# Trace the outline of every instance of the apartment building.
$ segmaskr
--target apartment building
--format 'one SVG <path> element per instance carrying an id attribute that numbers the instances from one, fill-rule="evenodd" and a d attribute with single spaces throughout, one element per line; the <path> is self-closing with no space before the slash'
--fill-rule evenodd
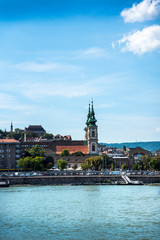
<path id="1" fill-rule="evenodd" d="M 19 159 L 21 156 L 21 151 L 20 142 L 14 139 L 0 139 L 0 169 L 14 169 L 16 168 L 16 164 Z"/>

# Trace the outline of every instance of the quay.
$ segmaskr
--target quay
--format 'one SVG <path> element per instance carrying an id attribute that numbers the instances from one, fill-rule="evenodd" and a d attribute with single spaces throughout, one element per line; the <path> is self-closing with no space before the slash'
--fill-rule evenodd
<path id="1" fill-rule="evenodd" d="M 101 175 L 93 175 L 89 176 L 85 175 L 84 176 L 78 175 L 74 175 L 70 176 L 37 176 L 17 177 L 0 177 L 0 182 L 8 182 L 10 186 L 15 185 L 69 185 L 67 184 L 74 185 L 104 185 L 113 184 L 128 185 L 122 179 L 120 175 L 105 175 L 107 176 Z M 137 175 L 133 175 L 129 177 L 132 181 L 138 181 L 144 184 L 147 184 L 160 183 L 160 175 L 150 176 Z"/>

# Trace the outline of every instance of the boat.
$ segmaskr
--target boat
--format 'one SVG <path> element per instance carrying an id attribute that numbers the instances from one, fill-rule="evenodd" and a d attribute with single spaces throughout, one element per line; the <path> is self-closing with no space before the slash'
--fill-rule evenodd
<path id="1" fill-rule="evenodd" d="M 9 180 L 1 180 L 0 183 L 0 187 L 9 187 Z"/>

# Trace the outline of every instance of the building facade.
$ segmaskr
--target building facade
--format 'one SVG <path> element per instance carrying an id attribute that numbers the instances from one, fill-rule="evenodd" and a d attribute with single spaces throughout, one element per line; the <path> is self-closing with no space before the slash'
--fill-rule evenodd
<path id="1" fill-rule="evenodd" d="M 9 169 L 14 169 L 16 168 L 16 164 L 19 159 L 21 156 L 21 151 L 20 142 L 14 139 L 0 139 L 0 169 L 6 169 L 11 170 Z"/>
<path id="2" fill-rule="evenodd" d="M 43 136 L 46 132 L 42 126 L 40 125 L 29 125 L 29 127 L 26 127 L 24 130 L 25 133 L 29 132 L 27 133 L 33 133 L 38 134 Z"/>

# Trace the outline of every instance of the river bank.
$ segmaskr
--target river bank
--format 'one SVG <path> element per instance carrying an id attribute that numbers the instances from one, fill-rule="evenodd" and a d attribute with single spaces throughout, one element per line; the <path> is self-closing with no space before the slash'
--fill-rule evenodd
<path id="1" fill-rule="evenodd" d="M 0 182 L 3 181 L 9 181 L 9 185 L 12 186 L 16 186 L 21 185 L 19 186 L 31 185 L 29 186 L 36 185 L 36 186 L 43 185 L 116 185 L 114 184 L 121 185 L 126 185 L 120 175 L 116 175 L 96 176 L 83 176 L 77 175 L 79 176 L 47 176 L 17 177 L 2 177 L 0 178 Z M 130 176 L 131 181 L 138 181 L 143 183 L 144 184 L 160 184 L 160 175 L 150 176 L 136 175 Z"/>

